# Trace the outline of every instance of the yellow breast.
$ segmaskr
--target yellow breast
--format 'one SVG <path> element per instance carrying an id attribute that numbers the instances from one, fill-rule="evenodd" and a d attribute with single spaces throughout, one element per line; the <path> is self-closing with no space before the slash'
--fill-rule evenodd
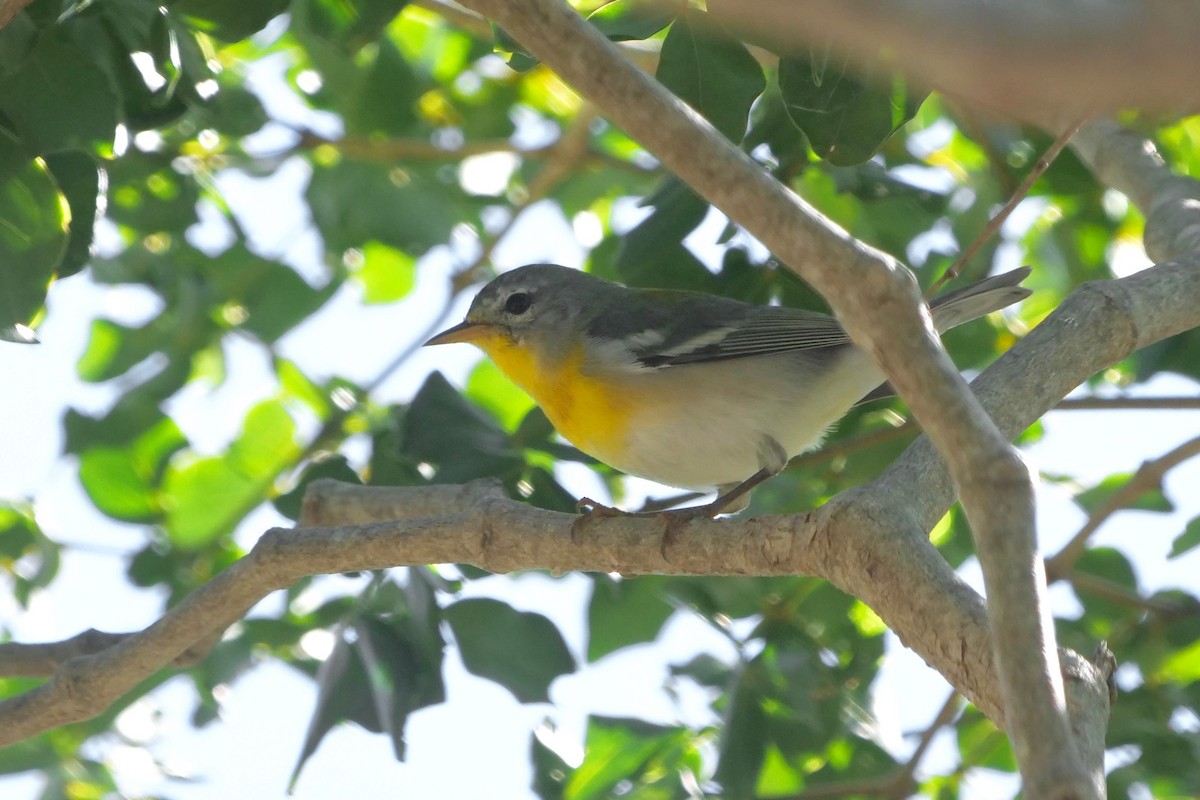
<path id="1" fill-rule="evenodd" d="M 601 382 L 583 372 L 583 347 L 576 347 L 557 364 L 540 357 L 529 348 L 517 345 L 509 336 L 497 333 L 477 339 L 474 343 L 481 347 L 507 377 L 529 394 L 539 405 L 561 435 L 581 450 L 611 465 L 620 465 L 629 432 L 631 397 L 620 382 L 609 381 Z"/>

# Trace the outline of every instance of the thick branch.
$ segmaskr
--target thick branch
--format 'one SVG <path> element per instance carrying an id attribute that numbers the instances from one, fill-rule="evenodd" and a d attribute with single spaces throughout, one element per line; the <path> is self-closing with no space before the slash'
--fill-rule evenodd
<path id="1" fill-rule="evenodd" d="M 850 513 L 761 518 L 729 522 L 697 521 L 686 527 L 669 562 L 661 554 L 661 526 L 655 519 L 613 519 L 591 527 L 583 542 L 573 543 L 569 532 L 573 515 L 544 511 L 505 498 L 495 482 L 399 489 L 355 487 L 327 481 L 314 483 L 305 505 L 305 522 L 318 525 L 335 518 L 339 526 L 270 531 L 262 537 L 251 553 L 196 591 L 149 628 L 100 653 L 69 659 L 45 685 L 0 704 L 0 747 L 48 729 L 91 717 L 202 638 L 222 630 L 268 593 L 309 574 L 381 569 L 404 564 L 467 562 L 498 573 L 540 566 L 557 571 L 570 570 L 707 574 L 727 575 L 829 573 L 831 560 L 841 561 L 841 540 L 860 538 L 848 525 L 874 534 L 875 544 L 867 546 L 884 563 L 887 531 L 863 525 Z M 947 595 L 921 583 L 916 592 L 951 618 L 956 614 L 952 597 L 972 594 L 946 567 L 941 577 L 958 586 Z M 973 660 L 988 663 L 986 633 L 981 604 L 975 598 L 976 615 L 956 624 L 975 639 Z M 999 715 L 996 695 L 971 691 L 983 709 Z M 913 574 L 907 569 L 879 582 L 891 584 L 893 597 L 902 595 L 901 577 Z M 389 522 L 346 524 L 346 520 L 375 518 L 397 516 Z M 918 531 L 910 533 L 917 549 L 931 547 Z M 944 631 L 947 621 L 937 620 L 937 635 Z"/>
<path id="2" fill-rule="evenodd" d="M 1071 146 L 1101 182 L 1129 196 L 1146 218 L 1144 244 L 1147 253 L 1156 263 L 1193 257 L 1200 252 L 1200 181 L 1177 174 L 1167 167 L 1152 144 L 1142 137 L 1110 120 L 1101 120 L 1084 126 L 1072 140 Z"/>
<path id="3" fill-rule="evenodd" d="M 1200 325 L 1200 256 L 1194 263 L 1167 263 L 1120 280 L 1090 283 L 1080 287 L 1048 318 L 1000 358 L 972 384 L 972 388 L 1005 435 L 1015 437 L 1090 376 L 1122 360 L 1143 346 Z M 954 487 L 944 464 L 924 437 L 913 444 L 873 485 L 877 502 L 886 508 L 903 502 L 923 529 L 929 530 L 955 501 Z"/>
<path id="4" fill-rule="evenodd" d="M 49 677 L 70 659 L 98 654 L 138 634 L 135 633 L 114 633 L 90 629 L 58 642 L 34 643 L 0 642 L 0 677 Z M 190 667 L 202 660 L 219 638 L 220 630 L 216 633 L 198 641 L 170 662 L 171 666 L 182 668 Z"/>
<path id="5" fill-rule="evenodd" d="M 910 0 L 904 2 L 869 0 L 727 0 L 709 3 L 709 9 L 737 28 L 781 44 L 797 46 L 830 42 L 862 66 L 876 66 L 882 58 L 916 82 L 981 107 L 1027 120 L 1049 114 L 1075 116 L 1091 108 L 1105 110 L 1133 107 L 1175 113 L 1200 107 L 1200 87 L 1193 78 L 1200 68 L 1200 56 L 1194 44 L 1200 32 L 1200 10 L 1194 4 L 1174 2 L 1132 3 L 1082 1 L 1046 3 L 1035 0 L 995 3 L 978 0 Z"/>

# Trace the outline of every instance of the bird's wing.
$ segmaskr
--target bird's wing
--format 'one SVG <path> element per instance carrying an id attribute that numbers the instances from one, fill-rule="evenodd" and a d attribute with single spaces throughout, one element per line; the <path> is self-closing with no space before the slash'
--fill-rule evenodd
<path id="1" fill-rule="evenodd" d="M 641 366 L 661 367 L 700 363 L 794 351 L 836 347 L 850 343 L 849 338 L 834 318 L 819 313 L 774 307 L 758 307 L 736 319 L 722 321 L 703 330 L 696 330 L 696 326 L 676 332 L 683 335 L 668 338 L 664 342 L 635 350 L 635 355 Z"/>
<path id="2" fill-rule="evenodd" d="M 793 351 L 838 347 L 849 343 L 849 339 L 835 319 L 825 314 L 790 308 L 752 305 L 733 300 L 695 293 L 660 290 L 639 290 L 626 292 L 621 305 L 594 319 L 587 332 L 609 349 L 608 363 L 619 359 L 634 369 L 653 369 Z"/>

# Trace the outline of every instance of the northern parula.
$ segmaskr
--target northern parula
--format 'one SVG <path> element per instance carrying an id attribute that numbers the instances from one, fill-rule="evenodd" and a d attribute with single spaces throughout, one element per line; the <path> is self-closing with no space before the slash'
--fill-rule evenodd
<path id="1" fill-rule="evenodd" d="M 790 458 L 818 445 L 828 428 L 886 379 L 865 352 L 854 346 L 840 324 L 827 314 L 775 306 L 760 306 L 697 292 L 629 288 L 574 269 L 551 264 L 533 264 L 501 274 L 478 291 L 462 323 L 431 338 L 426 345 L 468 342 L 480 347 L 506 375 L 538 403 L 561 435 L 581 450 L 626 473 L 682 488 L 720 492 L 713 504 L 685 510 L 694 516 L 733 512 L 746 507 L 749 489 L 783 469 Z M 940 296 L 930 303 L 933 324 L 939 332 L 1005 307 L 1031 294 L 1019 284 L 1030 271 L 1024 267 Z M 585 500 L 592 510 L 614 511 Z"/>

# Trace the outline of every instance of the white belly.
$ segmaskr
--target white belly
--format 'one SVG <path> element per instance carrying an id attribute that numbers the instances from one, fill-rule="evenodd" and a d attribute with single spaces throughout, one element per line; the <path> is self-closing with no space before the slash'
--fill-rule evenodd
<path id="1" fill-rule="evenodd" d="M 624 463 L 608 462 L 622 471 L 668 485 L 697 490 L 740 482 L 764 467 L 764 445 L 772 438 L 784 447 L 789 458 L 817 446 L 830 426 L 843 416 L 857 401 L 883 381 L 883 377 L 862 351 L 847 349 L 838 361 L 818 368 L 807 363 L 802 354 L 793 353 L 675 367 L 636 376 L 636 381 L 660 382 L 661 396 L 672 398 L 671 407 L 641 407 L 632 419 Z M 720 392 L 710 391 L 711 386 L 724 386 Z"/>

